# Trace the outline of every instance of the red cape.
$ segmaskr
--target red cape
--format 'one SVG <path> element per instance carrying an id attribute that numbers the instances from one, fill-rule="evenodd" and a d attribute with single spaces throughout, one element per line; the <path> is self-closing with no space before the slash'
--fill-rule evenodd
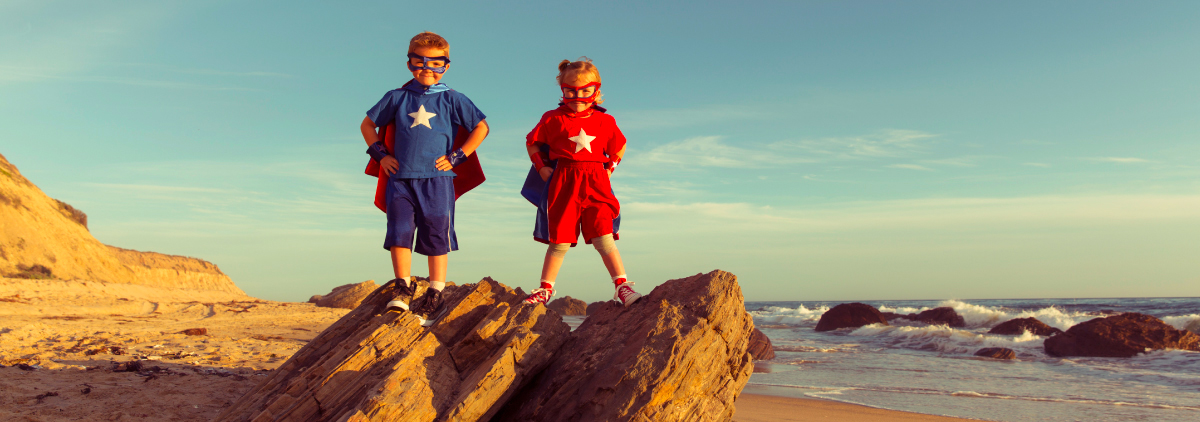
<path id="1" fill-rule="evenodd" d="M 477 152 L 467 157 L 466 161 L 453 169 L 456 175 L 453 182 L 455 190 L 455 199 L 486 181 Z M 385 199 L 386 185 L 389 177 L 384 173 L 380 165 L 370 158 L 364 173 L 378 178 L 374 204 L 382 211 L 386 212 L 386 203 Z M 393 123 L 379 129 L 379 135 L 384 141 L 388 151 L 394 151 L 395 131 L 395 125 Z M 455 130 L 456 134 L 452 149 L 457 149 L 462 147 L 471 132 L 459 125 Z"/>

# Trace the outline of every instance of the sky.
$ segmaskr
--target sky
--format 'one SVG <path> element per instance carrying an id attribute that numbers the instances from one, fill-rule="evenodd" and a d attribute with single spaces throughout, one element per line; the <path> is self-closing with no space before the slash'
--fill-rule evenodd
<path id="1" fill-rule="evenodd" d="M 554 81 L 558 61 L 587 55 L 601 70 L 605 103 L 630 142 L 612 183 L 623 208 L 619 247 L 635 288 L 646 293 L 664 281 L 719 269 L 734 272 L 748 301 L 1200 296 L 1200 24 L 1200 2 L 1020 1 L 544 2 L 0 1 L 0 152 L 45 192 L 88 213 L 90 230 L 101 242 L 126 248 L 197 257 L 215 263 L 250 296 L 299 302 L 343 284 L 392 278 L 388 252 L 382 248 L 386 217 L 372 205 L 375 179 L 362 173 L 368 158 L 357 125 L 383 94 L 412 78 L 404 67 L 408 38 L 428 29 L 449 39 L 453 64 L 442 81 L 471 98 L 488 117 L 491 132 L 478 151 L 489 181 L 458 200 L 456 222 L 460 250 L 450 255 L 449 280 L 466 284 L 487 276 L 527 291 L 536 286 L 545 246 L 531 239 L 535 209 L 518 194 L 529 166 L 523 137 L 560 96 Z M 582 244 L 567 255 L 557 293 L 591 301 L 611 298 L 612 286 L 595 250 Z M 417 258 L 413 274 L 426 275 L 425 260 Z"/>

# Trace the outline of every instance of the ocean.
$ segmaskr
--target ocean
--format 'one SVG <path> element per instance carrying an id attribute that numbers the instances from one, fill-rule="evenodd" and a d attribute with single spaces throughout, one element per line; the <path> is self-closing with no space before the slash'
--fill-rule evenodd
<path id="1" fill-rule="evenodd" d="M 1094 318 L 1124 312 L 1137 312 L 1157 317 L 1178 328 L 1200 330 L 1200 298 L 1125 298 L 1121 299 L 1039 299 L 908 301 L 862 301 L 884 311 L 906 314 L 942 306 L 952 307 L 965 319 L 967 327 L 956 329 L 895 319 L 892 326 L 872 326 L 823 332 L 813 330 L 823 312 L 842 302 L 748 302 L 746 306 L 757 326 L 773 341 L 776 358 L 758 362 L 744 393 L 820 398 L 889 409 L 997 421 L 1200 421 L 1200 352 L 1172 350 L 1155 351 L 1132 358 L 1058 358 L 1045 355 L 1042 336 L 985 334 L 991 327 L 1014 318 L 1033 317 L 1061 330 Z M 1007 347 L 1017 352 L 1017 359 L 1008 361 L 976 357 L 972 353 L 983 347 Z"/>

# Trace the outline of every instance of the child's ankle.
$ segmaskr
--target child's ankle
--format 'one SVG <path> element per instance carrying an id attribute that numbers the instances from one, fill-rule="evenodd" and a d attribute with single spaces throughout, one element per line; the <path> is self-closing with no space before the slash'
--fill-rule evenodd
<path id="1" fill-rule="evenodd" d="M 430 289 L 431 288 L 440 292 L 440 291 L 444 290 L 446 283 L 443 281 L 432 281 L 432 280 L 428 283 L 430 283 Z"/>
<path id="2" fill-rule="evenodd" d="M 406 287 L 411 286 L 412 284 L 411 280 L 411 276 L 407 276 L 403 277 L 397 277 L 397 281 L 398 280 L 404 283 Z"/>
<path id="3" fill-rule="evenodd" d="M 540 288 L 553 290 L 554 289 L 555 281 L 551 280 L 550 281 L 546 280 L 542 279 L 544 280 L 541 280 Z"/>
<path id="4" fill-rule="evenodd" d="M 624 283 L 627 282 L 627 275 L 625 274 L 620 274 L 622 275 L 613 276 L 612 279 L 614 286 L 619 286 Z"/>

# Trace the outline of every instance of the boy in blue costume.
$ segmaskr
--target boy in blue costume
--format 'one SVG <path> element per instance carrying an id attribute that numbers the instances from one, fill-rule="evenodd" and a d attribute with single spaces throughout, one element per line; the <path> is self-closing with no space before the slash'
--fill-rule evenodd
<path id="1" fill-rule="evenodd" d="M 439 82 L 449 67 L 449 43 L 433 32 L 424 32 L 412 38 L 409 45 L 407 66 L 414 77 L 401 88 L 390 91 L 368 112 L 360 128 L 368 148 L 367 152 L 378 165 L 381 177 L 387 177 L 383 205 L 389 222 L 383 247 L 391 252 L 397 295 L 388 307 L 412 312 L 423 319 L 423 325 L 430 326 L 440 317 L 444 307 L 441 293 L 445 286 L 449 252 L 458 249 L 453 223 L 455 192 L 453 180 L 456 174 L 452 169 L 466 161 L 475 151 L 488 133 L 485 115 L 464 95 Z M 430 287 L 420 298 L 414 299 L 415 286 L 411 279 L 411 255 L 413 251 L 428 257 Z M 391 146 L 379 137 L 376 129 L 390 124 L 395 126 L 395 139 Z M 456 129 L 471 128 L 461 148 L 453 149 Z"/>

